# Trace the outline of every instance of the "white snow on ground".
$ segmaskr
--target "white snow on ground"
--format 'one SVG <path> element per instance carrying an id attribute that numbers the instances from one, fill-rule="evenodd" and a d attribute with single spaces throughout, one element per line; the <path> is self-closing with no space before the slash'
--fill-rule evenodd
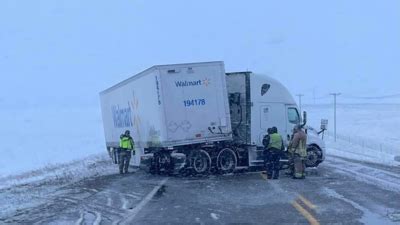
<path id="1" fill-rule="evenodd" d="M 391 172 L 380 169 L 375 168 L 358 163 L 354 163 L 336 158 L 330 157 L 324 164 L 324 166 L 330 167 L 330 170 L 340 173 L 349 175 L 353 175 L 354 178 L 364 183 L 369 183 L 373 185 L 377 185 L 384 189 L 391 191 L 396 191 L 400 190 L 400 177 L 395 171 Z"/>
<path id="2" fill-rule="evenodd" d="M 338 137 L 335 143 L 333 139 L 333 105 L 307 105 L 302 108 L 308 112 L 308 124 L 317 129 L 320 127 L 320 120 L 323 118 L 329 120 L 328 133 L 329 135 L 325 137 L 327 149 L 327 154 L 339 156 L 347 158 L 388 165 L 400 165 L 400 133 L 398 128 L 400 127 L 400 105 L 392 104 L 371 104 L 357 105 L 347 104 L 337 106 L 337 131 Z M 398 157 L 396 161 L 395 157 Z"/>
<path id="3" fill-rule="evenodd" d="M 373 141 L 400 146 L 400 133 L 399 129 L 400 125 L 400 104 L 346 104 L 344 105 L 338 104 L 337 109 L 337 133 L 343 136 L 358 137 L 371 139 L 371 143 Z M 321 117 L 329 120 L 329 125 L 328 130 L 333 133 L 334 123 L 334 117 L 333 104 L 329 104 L 325 105 L 309 105 L 303 106 L 303 110 L 307 111 L 308 115 L 308 123 L 314 127 L 319 129 Z M 400 152 L 400 148 L 396 149 Z"/>
<path id="4" fill-rule="evenodd" d="M 84 178 L 99 175 L 103 175 L 107 174 L 116 173 L 117 168 L 111 161 L 109 157 L 106 153 L 101 153 L 103 154 L 94 155 L 81 159 L 72 161 L 68 163 L 59 164 L 55 164 L 50 166 L 43 167 L 39 169 L 26 172 L 15 175 L 11 175 L 0 178 L 0 190 L 3 189 L 9 188 L 13 186 L 44 182 L 63 181 L 70 183 L 78 181 Z"/>
<path id="5" fill-rule="evenodd" d="M 327 147 L 327 154 L 336 156 L 368 162 L 381 164 L 395 166 L 400 164 L 400 162 L 395 160 L 396 156 L 400 155 L 383 152 L 378 149 L 371 149 L 363 147 L 359 145 L 350 143 L 344 140 L 338 139 L 335 143 L 332 136 L 328 136 L 324 139 Z"/>
<path id="6" fill-rule="evenodd" d="M 59 195 L 64 191 L 61 187 L 72 184 L 82 179 L 111 174 L 114 174 L 118 171 L 116 167 L 105 153 L 97 155 L 93 155 L 89 157 L 67 163 L 54 165 L 16 175 L 12 175 L 0 178 L 0 201 L 2 205 L 0 212 L 0 217 L 4 216 L 11 212 L 15 212 L 16 210 L 31 207 L 45 203 L 53 196 Z"/>
<path id="7" fill-rule="evenodd" d="M 20 108 L 0 107 L 0 156 L 0 178 L 11 174 L 15 174 L 70 161 L 80 159 L 93 154 L 105 153 L 103 129 L 100 110 L 98 107 L 76 108 L 47 107 L 27 108 Z"/>

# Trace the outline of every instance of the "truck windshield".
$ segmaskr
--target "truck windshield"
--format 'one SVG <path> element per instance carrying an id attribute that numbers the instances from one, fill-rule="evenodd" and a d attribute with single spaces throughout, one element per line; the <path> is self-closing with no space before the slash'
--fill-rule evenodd
<path id="1" fill-rule="evenodd" d="M 263 84 L 261 88 L 261 96 L 265 95 L 268 91 L 270 87 L 270 84 Z"/>
<path id="2" fill-rule="evenodd" d="M 293 124 L 298 124 L 300 123 L 300 119 L 299 114 L 296 108 L 292 107 L 288 108 L 288 121 Z"/>

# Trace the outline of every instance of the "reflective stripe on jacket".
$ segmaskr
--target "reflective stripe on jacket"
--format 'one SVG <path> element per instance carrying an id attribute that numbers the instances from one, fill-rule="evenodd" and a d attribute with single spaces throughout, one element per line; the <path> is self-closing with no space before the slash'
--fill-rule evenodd
<path id="1" fill-rule="evenodd" d="M 270 142 L 269 140 L 268 148 L 274 148 L 280 150 L 282 149 L 282 142 L 283 144 L 282 138 L 279 134 L 275 133 L 274 133 L 270 135 Z"/>
<path id="2" fill-rule="evenodd" d="M 133 137 L 122 135 L 121 134 L 120 143 L 120 147 L 123 149 L 131 150 L 134 149 L 134 142 L 132 138 Z"/>

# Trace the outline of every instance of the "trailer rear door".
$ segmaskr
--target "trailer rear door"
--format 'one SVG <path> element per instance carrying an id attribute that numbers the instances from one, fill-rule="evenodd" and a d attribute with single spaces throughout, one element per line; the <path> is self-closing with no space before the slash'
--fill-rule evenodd
<path id="1" fill-rule="evenodd" d="M 230 139 L 230 135 L 225 135 L 220 133 L 227 133 L 231 132 L 229 107 L 227 99 L 227 95 L 223 63 L 208 63 L 210 64 L 180 65 L 163 66 L 160 70 L 161 81 L 163 93 L 162 93 L 164 105 L 164 118 L 167 130 L 167 141 L 171 142 L 171 145 L 179 145 L 209 141 L 222 140 Z"/>

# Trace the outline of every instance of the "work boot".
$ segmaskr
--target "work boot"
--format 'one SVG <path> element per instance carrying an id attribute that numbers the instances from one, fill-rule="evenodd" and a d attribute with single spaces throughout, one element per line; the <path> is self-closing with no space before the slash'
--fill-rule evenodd
<path id="1" fill-rule="evenodd" d="M 278 179 L 279 177 L 279 171 L 274 171 L 273 175 L 273 179 Z"/>
<path id="2" fill-rule="evenodd" d="M 126 165 L 124 168 L 124 173 L 128 173 L 128 168 L 130 167 Z"/>

